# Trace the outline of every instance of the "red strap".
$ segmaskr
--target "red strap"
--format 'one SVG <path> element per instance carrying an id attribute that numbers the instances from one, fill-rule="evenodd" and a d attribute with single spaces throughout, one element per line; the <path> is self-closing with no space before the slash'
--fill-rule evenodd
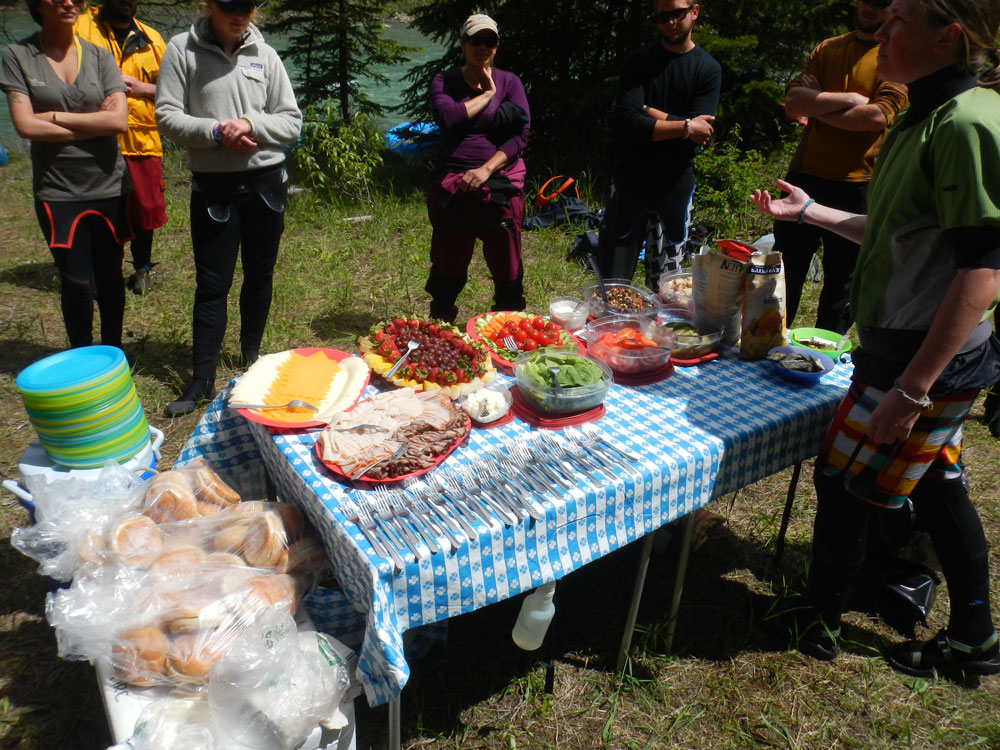
<path id="1" fill-rule="evenodd" d="M 574 178 L 570 177 L 566 179 L 561 186 L 548 196 L 544 195 L 544 190 L 553 182 L 563 177 L 562 175 L 556 175 L 545 182 L 539 189 L 534 204 L 537 207 L 543 206 L 549 203 L 569 187 L 575 183 Z M 574 185 L 574 191 L 578 199 L 579 195 L 578 189 Z"/>
<path id="2" fill-rule="evenodd" d="M 747 262 L 749 258 L 757 250 L 753 246 L 738 240 L 717 240 L 716 243 L 721 249 L 723 254 L 741 261 Z"/>

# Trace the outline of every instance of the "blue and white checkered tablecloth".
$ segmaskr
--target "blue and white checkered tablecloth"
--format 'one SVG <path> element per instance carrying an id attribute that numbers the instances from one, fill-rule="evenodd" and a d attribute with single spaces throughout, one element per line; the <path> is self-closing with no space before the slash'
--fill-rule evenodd
<path id="1" fill-rule="evenodd" d="M 777 378 L 766 361 L 740 362 L 732 349 L 717 360 L 692 368 L 678 368 L 673 376 L 659 383 L 640 387 L 612 386 L 606 401 L 607 414 L 595 424 L 609 440 L 641 458 L 642 480 L 634 481 L 624 470 L 599 490 L 583 481 L 571 492 L 546 505 L 545 522 L 526 522 L 512 528 L 479 526 L 479 538 L 453 552 L 441 552 L 417 562 L 410 554 L 404 571 L 394 571 L 389 561 L 376 556 L 362 532 L 342 514 L 340 503 L 359 491 L 341 484 L 315 459 L 313 434 L 278 431 L 244 421 L 224 405 L 225 391 L 212 404 L 178 463 L 200 456 L 227 461 L 223 468 L 248 483 L 257 482 L 255 470 L 238 469 L 240 450 L 254 464 L 261 456 L 282 499 L 300 504 L 321 536 L 346 597 L 366 620 L 359 656 L 362 681 L 371 706 L 397 698 L 409 675 L 401 640 L 404 631 L 486 606 L 559 578 L 724 495 L 816 454 L 836 407 L 849 385 L 850 365 L 840 365 L 813 387 L 795 386 Z M 534 429 L 517 419 L 505 426 L 476 431 L 435 471 L 447 471 L 523 440 Z M 248 431 L 256 441 L 256 452 L 243 440 Z M 208 439 L 214 429 L 219 440 Z"/>

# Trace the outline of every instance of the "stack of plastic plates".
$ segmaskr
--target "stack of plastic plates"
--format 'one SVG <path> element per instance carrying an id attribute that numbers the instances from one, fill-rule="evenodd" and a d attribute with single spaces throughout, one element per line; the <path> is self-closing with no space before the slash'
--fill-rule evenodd
<path id="1" fill-rule="evenodd" d="M 66 351 L 47 357 L 25 368 L 16 379 L 27 414 L 47 455 L 56 464 L 72 469 L 88 469 L 101 467 L 108 461 L 127 462 L 146 448 L 149 442 L 150 430 L 135 390 L 126 359 L 120 349 L 107 346 L 91 346 Z"/>

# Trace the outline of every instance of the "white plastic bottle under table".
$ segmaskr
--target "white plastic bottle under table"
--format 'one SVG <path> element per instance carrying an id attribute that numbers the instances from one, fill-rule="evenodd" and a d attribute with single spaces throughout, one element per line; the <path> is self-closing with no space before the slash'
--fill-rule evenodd
<path id="1" fill-rule="evenodd" d="M 555 612 L 553 600 L 556 584 L 554 581 L 539 586 L 525 598 L 511 634 L 515 644 L 522 649 L 530 651 L 540 648 Z"/>

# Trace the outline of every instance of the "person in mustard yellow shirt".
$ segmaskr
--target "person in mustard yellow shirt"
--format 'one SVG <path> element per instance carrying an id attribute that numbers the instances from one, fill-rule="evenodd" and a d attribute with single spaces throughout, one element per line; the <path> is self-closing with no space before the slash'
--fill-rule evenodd
<path id="1" fill-rule="evenodd" d="M 805 190 L 819 202 L 854 213 L 867 213 L 866 194 L 875 159 L 888 127 L 907 101 L 906 86 L 881 80 L 875 72 L 879 45 L 873 35 L 885 20 L 891 0 L 857 0 L 857 30 L 825 40 L 814 49 L 801 73 L 789 84 L 785 104 L 786 112 L 809 119 L 784 180 Z M 775 250 L 782 252 L 787 294 L 787 321 L 790 327 L 796 315 L 809 266 L 822 240 L 824 285 L 820 295 L 816 327 L 844 334 L 855 319 L 848 302 L 848 291 L 860 246 L 830 231 L 800 222 L 776 222 L 774 226 Z"/>
<path id="2" fill-rule="evenodd" d="M 128 288 L 136 294 L 148 293 L 153 287 L 151 276 L 153 231 L 167 222 L 161 161 L 163 148 L 154 117 L 154 103 L 160 62 L 166 45 L 158 32 L 135 18 L 136 0 L 105 0 L 100 7 L 91 7 L 80 15 L 74 30 L 79 37 L 111 52 L 122 74 L 128 103 L 128 131 L 117 138 L 135 191 L 129 203 L 129 217 L 135 236 L 130 245 L 134 270 L 127 282 Z"/>

